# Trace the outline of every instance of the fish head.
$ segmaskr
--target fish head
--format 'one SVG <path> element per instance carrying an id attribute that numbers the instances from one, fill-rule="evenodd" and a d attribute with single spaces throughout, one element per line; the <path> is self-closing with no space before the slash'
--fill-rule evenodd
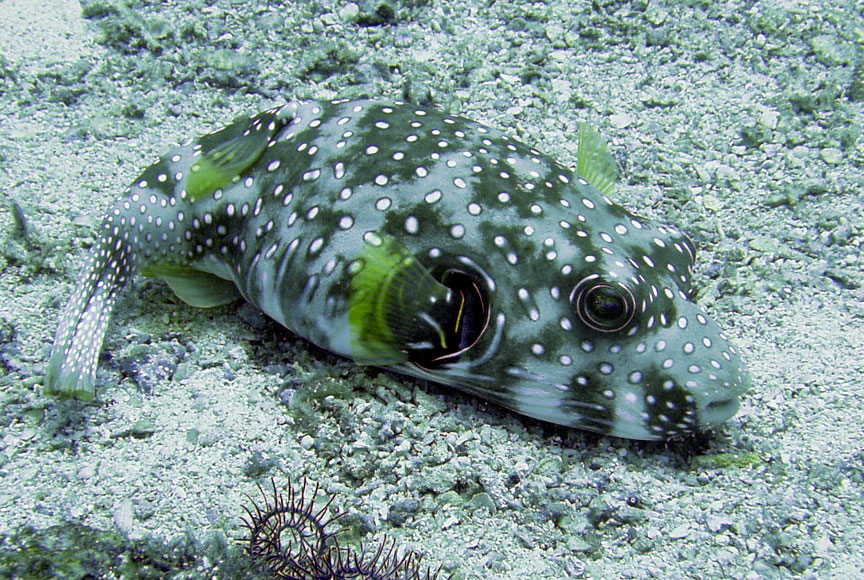
<path id="1" fill-rule="evenodd" d="M 626 438 L 657 440 L 714 429 L 735 414 L 749 381 L 739 355 L 714 321 L 696 303 L 692 280 L 695 251 L 692 241 L 675 227 L 654 224 L 630 213 L 578 177 L 572 192 L 560 199 L 571 202 L 545 205 L 542 218 L 496 225 L 469 242 L 472 247 L 487 247 L 484 253 L 439 252 L 432 262 L 431 275 L 466 297 L 460 314 L 461 337 L 450 351 L 434 359 L 415 360 L 413 374 L 450 384 L 537 419 Z"/>
<path id="2" fill-rule="evenodd" d="M 604 228 L 567 228 L 564 233 L 576 230 L 562 246 L 566 262 L 573 265 L 561 287 L 560 328 L 568 334 L 570 357 L 574 362 L 565 393 L 591 393 L 572 397 L 576 414 L 586 405 L 597 413 L 584 421 L 596 424 L 596 430 L 635 439 L 664 439 L 685 433 L 712 430 L 732 417 L 739 409 L 739 397 L 746 391 L 749 380 L 737 351 L 706 312 L 696 304 L 692 281 L 695 251 L 692 241 L 675 227 L 655 224 L 633 215 L 601 195 L 593 198 L 614 219 Z"/>
<path id="3" fill-rule="evenodd" d="M 350 357 L 362 364 L 379 365 L 457 388 L 534 418 L 632 439 L 662 439 L 713 428 L 733 415 L 748 382 L 737 354 L 708 315 L 693 302 L 692 270 L 695 256 L 694 244 L 675 227 L 651 224 L 608 198 L 618 175 L 615 163 L 598 133 L 581 124 L 575 171 L 517 140 L 466 119 L 413 107 L 375 107 L 349 127 L 356 151 L 347 153 L 344 179 L 359 207 L 350 220 L 355 231 L 363 232 L 363 247 L 348 265 L 352 273 L 349 296 Z M 366 105 L 354 104 L 350 111 L 332 114 L 347 121 L 338 130 L 345 136 L 352 112 Z M 324 165 L 341 167 L 341 152 Z"/>

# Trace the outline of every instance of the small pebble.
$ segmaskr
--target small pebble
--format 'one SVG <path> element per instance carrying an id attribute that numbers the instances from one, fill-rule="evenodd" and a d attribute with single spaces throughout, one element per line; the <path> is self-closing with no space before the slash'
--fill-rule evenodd
<path id="1" fill-rule="evenodd" d="M 841 150 L 837 148 L 829 147 L 821 150 L 820 157 L 827 163 L 834 165 L 841 163 L 843 159 L 843 155 Z"/>
<path id="2" fill-rule="evenodd" d="M 133 522 L 133 515 L 132 502 L 128 498 L 121 501 L 121 502 L 115 509 L 113 513 L 114 522 L 118 530 L 125 535 L 128 535 L 132 528 Z"/>
<path id="3" fill-rule="evenodd" d="M 625 113 L 618 113 L 610 116 L 610 122 L 614 128 L 622 129 L 625 128 L 632 124 L 633 120 L 629 114 Z"/>

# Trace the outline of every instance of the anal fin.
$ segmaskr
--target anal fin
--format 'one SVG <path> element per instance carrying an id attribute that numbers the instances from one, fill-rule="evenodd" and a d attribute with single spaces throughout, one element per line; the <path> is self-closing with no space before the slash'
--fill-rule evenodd
<path id="1" fill-rule="evenodd" d="M 147 276 L 156 277 L 164 280 L 179 298 L 192 306 L 200 308 L 211 308 L 230 303 L 240 297 L 239 291 L 233 282 L 219 277 L 213 274 L 185 266 L 174 264 L 162 264 L 143 268 L 142 273 Z"/>

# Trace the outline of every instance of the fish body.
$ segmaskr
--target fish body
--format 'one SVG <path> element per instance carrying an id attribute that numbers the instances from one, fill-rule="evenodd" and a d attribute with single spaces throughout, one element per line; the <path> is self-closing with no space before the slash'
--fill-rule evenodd
<path id="1" fill-rule="evenodd" d="M 716 325 L 692 300 L 691 274 L 696 251 L 680 230 L 636 217 L 607 198 L 615 178 L 614 163 L 596 133 L 582 128 L 576 172 L 501 132 L 462 118 L 408 104 L 340 100 L 287 105 L 243 119 L 173 150 L 143 172 L 108 212 L 84 275 L 61 318 L 45 381 L 49 393 L 92 399 L 97 358 L 117 292 L 135 271 L 164 279 L 182 299 L 201 308 L 223 304 L 241 295 L 281 324 L 319 346 L 357 361 L 452 386 L 540 420 L 635 439 L 663 439 L 716 426 L 735 414 L 748 381 L 737 354 Z"/>

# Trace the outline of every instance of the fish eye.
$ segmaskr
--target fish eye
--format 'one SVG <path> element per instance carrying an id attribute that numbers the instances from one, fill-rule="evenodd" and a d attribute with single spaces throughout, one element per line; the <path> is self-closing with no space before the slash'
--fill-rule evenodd
<path id="1" fill-rule="evenodd" d="M 599 332 L 616 332 L 621 330 L 629 324 L 635 313 L 635 300 L 631 291 L 624 285 L 620 283 L 609 283 L 596 274 L 587 277 L 575 286 L 570 296 L 571 306 L 583 324 Z"/>

